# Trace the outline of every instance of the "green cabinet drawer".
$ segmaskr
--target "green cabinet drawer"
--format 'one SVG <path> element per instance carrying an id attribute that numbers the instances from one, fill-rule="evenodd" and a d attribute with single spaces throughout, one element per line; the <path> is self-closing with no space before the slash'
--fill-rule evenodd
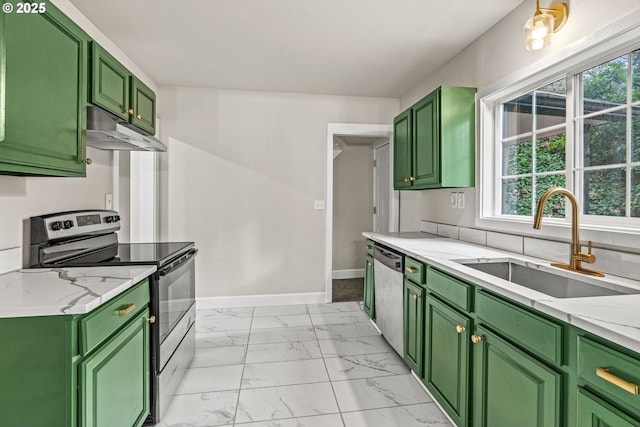
<path id="1" fill-rule="evenodd" d="M 556 365 L 562 365 L 562 351 L 563 329 L 562 325 L 553 322 L 481 290 L 476 294 L 476 313 L 482 323 L 489 325 L 506 337 L 528 351 Z"/>
<path id="2" fill-rule="evenodd" d="M 578 375 L 580 379 L 587 382 L 599 391 L 611 397 L 626 407 L 632 407 L 636 412 L 640 412 L 640 376 L 640 358 L 632 357 L 582 336 L 578 336 Z"/>
<path id="3" fill-rule="evenodd" d="M 445 300 L 464 311 L 468 312 L 472 312 L 472 297 L 474 287 L 471 285 L 433 268 L 429 267 L 427 270 L 427 276 L 426 280 L 428 289 L 437 294 Z"/>
<path id="4" fill-rule="evenodd" d="M 130 320 L 137 315 L 137 313 L 148 305 L 149 301 L 149 288 L 148 279 L 146 279 L 127 291 L 88 314 L 82 317 L 79 323 L 80 347 L 81 354 L 86 355 L 108 337 Z"/>
<path id="5" fill-rule="evenodd" d="M 365 246 L 367 255 L 374 257 L 374 242 L 370 240 L 367 240 Z"/>
<path id="6" fill-rule="evenodd" d="M 640 421 L 637 420 L 623 413 L 616 408 L 603 401 L 596 396 L 580 388 L 579 387 L 577 401 L 577 425 L 581 427 L 640 427 Z"/>
<path id="7" fill-rule="evenodd" d="M 426 267 L 422 262 L 415 260 L 409 257 L 405 256 L 405 277 L 411 280 L 415 283 L 421 285 L 425 285 L 425 273 Z"/>

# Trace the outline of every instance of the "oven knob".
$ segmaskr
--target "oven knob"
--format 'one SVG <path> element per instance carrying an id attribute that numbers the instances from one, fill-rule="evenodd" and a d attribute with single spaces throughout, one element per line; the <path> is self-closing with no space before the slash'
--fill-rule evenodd
<path id="1" fill-rule="evenodd" d="M 114 222 L 118 222 L 120 221 L 120 217 L 119 215 L 115 215 L 114 218 Z"/>
<path id="2" fill-rule="evenodd" d="M 110 223 L 113 222 L 113 216 L 107 216 L 104 218 L 106 223 Z"/>
<path id="3" fill-rule="evenodd" d="M 62 223 L 61 221 L 55 221 L 50 223 L 50 228 L 55 231 L 57 231 L 61 229 L 63 224 Z"/>
<path id="4" fill-rule="evenodd" d="M 63 228 L 65 229 L 69 229 L 73 227 L 73 221 L 69 220 L 65 220 L 63 223 Z"/>

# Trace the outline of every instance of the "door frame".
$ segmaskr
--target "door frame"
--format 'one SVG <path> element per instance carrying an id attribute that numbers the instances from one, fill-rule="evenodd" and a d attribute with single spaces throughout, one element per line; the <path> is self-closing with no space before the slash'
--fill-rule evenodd
<path id="1" fill-rule="evenodd" d="M 326 167 L 326 209 L 325 218 L 326 222 L 325 249 L 325 286 L 326 302 L 332 302 L 332 255 L 333 233 L 333 147 L 334 136 L 356 136 L 385 137 L 389 138 L 390 150 L 390 165 L 393 165 L 393 125 L 389 124 L 361 124 L 339 123 L 327 123 Z M 391 190 L 393 195 L 390 199 L 390 231 L 398 231 L 399 207 L 399 192 Z M 392 181 L 389 188 L 393 189 Z M 391 180 L 393 176 L 391 172 L 390 176 Z"/>

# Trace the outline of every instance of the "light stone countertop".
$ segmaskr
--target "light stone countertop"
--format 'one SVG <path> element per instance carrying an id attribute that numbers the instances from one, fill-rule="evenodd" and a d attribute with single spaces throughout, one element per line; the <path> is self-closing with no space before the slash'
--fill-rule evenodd
<path id="1" fill-rule="evenodd" d="M 148 266 L 122 266 L 26 269 L 13 271 L 0 275 L 0 318 L 82 314 L 87 313 L 128 289 L 156 271 L 156 265 Z"/>
<path id="2" fill-rule="evenodd" d="M 602 281 L 608 283 L 608 287 L 622 286 L 628 288 L 638 289 L 639 294 L 570 298 L 556 298 L 507 281 L 464 265 L 459 262 L 486 262 L 513 259 L 532 263 L 553 269 L 560 275 L 576 278 L 576 274 L 551 267 L 549 261 L 425 233 L 388 233 L 384 234 L 365 232 L 364 236 L 403 253 L 503 296 L 621 345 L 634 351 L 640 352 L 640 282 L 611 275 L 601 278 L 588 277 L 588 281 Z M 563 259 L 554 261 L 567 262 Z"/>

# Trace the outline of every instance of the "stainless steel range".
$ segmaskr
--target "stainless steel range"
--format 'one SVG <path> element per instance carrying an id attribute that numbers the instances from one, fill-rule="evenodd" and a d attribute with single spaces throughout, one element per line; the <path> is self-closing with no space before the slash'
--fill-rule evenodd
<path id="1" fill-rule="evenodd" d="M 103 210 L 92 210 L 55 213 L 30 218 L 30 264 L 32 268 L 45 267 L 144 265 L 157 265 L 157 271 L 150 277 L 151 313 L 157 319 L 151 326 L 151 412 L 145 424 L 159 423 L 195 353 L 195 257 L 197 250 L 193 242 L 137 243 L 129 244 L 119 243 L 116 232 L 120 229 L 120 217 L 117 211 Z"/>

